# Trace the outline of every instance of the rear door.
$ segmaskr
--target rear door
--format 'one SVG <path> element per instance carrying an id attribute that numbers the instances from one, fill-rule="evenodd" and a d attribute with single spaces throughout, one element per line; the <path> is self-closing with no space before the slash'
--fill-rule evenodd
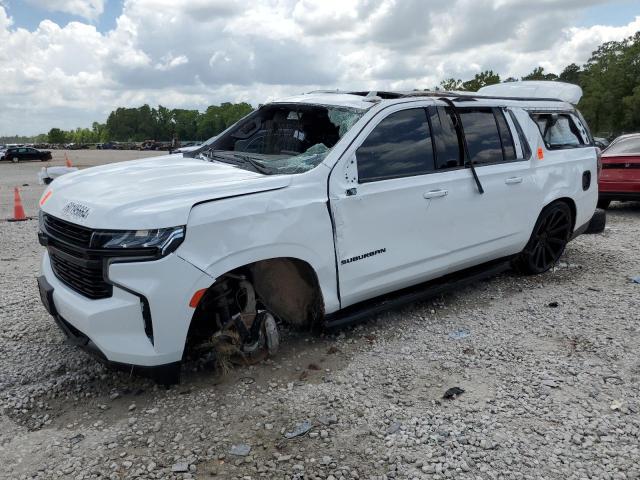
<path id="1" fill-rule="evenodd" d="M 469 208 L 474 218 L 483 219 L 467 232 L 470 238 L 458 247 L 468 249 L 464 256 L 475 258 L 506 256 L 519 252 L 529 238 L 534 223 L 539 212 L 538 208 L 542 195 L 540 187 L 536 182 L 531 163 L 531 151 L 523 135 L 520 135 L 516 127 L 517 121 L 506 108 L 490 107 L 467 107 L 459 109 L 467 148 L 484 191 Z"/>

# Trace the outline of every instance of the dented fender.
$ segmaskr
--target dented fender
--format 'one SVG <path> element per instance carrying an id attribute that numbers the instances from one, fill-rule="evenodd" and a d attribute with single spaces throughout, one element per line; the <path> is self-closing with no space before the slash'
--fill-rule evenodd
<path id="1" fill-rule="evenodd" d="M 315 272 L 324 302 L 324 311 L 330 313 L 339 309 L 333 231 L 327 205 L 326 181 L 327 169 L 322 167 L 296 177 L 296 181 L 286 188 L 204 203 L 194 206 L 190 212 L 185 240 L 177 252 L 178 255 L 212 277 L 217 278 L 231 270 L 263 260 L 278 258 L 295 258 L 308 264 Z"/>

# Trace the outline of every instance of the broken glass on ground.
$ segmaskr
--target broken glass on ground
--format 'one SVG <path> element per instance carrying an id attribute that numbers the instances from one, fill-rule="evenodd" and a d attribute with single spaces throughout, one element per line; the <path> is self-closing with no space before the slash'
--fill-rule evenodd
<path id="1" fill-rule="evenodd" d="M 309 431 L 312 427 L 310 420 L 305 420 L 295 426 L 293 430 L 284 434 L 285 438 L 289 439 L 304 435 Z"/>
<path id="2" fill-rule="evenodd" d="M 229 451 L 230 454 L 236 456 L 248 456 L 251 450 L 251 446 L 246 444 L 238 444 L 236 445 L 232 445 Z"/>
<path id="3" fill-rule="evenodd" d="M 456 340 L 464 339 L 465 338 L 471 335 L 470 331 L 466 329 L 460 329 L 449 333 L 449 338 Z"/>

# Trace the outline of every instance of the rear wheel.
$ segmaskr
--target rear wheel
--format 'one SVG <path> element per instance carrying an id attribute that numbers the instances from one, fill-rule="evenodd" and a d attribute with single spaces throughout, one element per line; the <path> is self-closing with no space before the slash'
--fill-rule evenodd
<path id="1" fill-rule="evenodd" d="M 19 162 L 19 158 L 17 157 L 13 157 L 12 160 L 13 163 L 17 163 Z"/>
<path id="2" fill-rule="evenodd" d="M 557 202 L 546 207 L 540 215 L 535 225 L 531 238 L 523 251 L 514 262 L 515 268 L 524 274 L 537 274 L 545 272 L 555 265 L 564 251 L 570 237 L 572 226 L 572 214 L 568 205 L 562 202 Z"/>
<path id="3" fill-rule="evenodd" d="M 611 202 L 611 200 L 599 200 L 597 203 L 597 208 L 604 209 L 606 210 L 609 206 Z"/>

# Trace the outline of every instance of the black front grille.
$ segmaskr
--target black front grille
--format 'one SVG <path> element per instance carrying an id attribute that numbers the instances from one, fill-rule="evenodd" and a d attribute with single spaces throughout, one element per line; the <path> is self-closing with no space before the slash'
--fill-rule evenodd
<path id="1" fill-rule="evenodd" d="M 93 230 L 48 215 L 44 215 L 44 225 L 47 231 L 50 235 L 64 242 L 84 248 L 89 248 Z"/>
<path id="2" fill-rule="evenodd" d="M 95 250 L 89 248 L 93 230 L 45 214 L 43 220 L 43 234 L 46 238 L 46 242 L 53 271 L 58 279 L 75 291 L 91 299 L 99 299 L 112 297 L 112 286 L 105 281 L 104 270 L 106 256 Z"/>
<path id="3" fill-rule="evenodd" d="M 54 248 L 49 248 L 50 257 L 52 268 L 57 277 L 72 289 L 89 298 L 94 299 L 109 298 L 112 294 L 112 286 L 105 281 L 103 275 L 103 260 L 99 258 L 95 259 L 90 259 L 79 264 L 76 259 Z"/>

